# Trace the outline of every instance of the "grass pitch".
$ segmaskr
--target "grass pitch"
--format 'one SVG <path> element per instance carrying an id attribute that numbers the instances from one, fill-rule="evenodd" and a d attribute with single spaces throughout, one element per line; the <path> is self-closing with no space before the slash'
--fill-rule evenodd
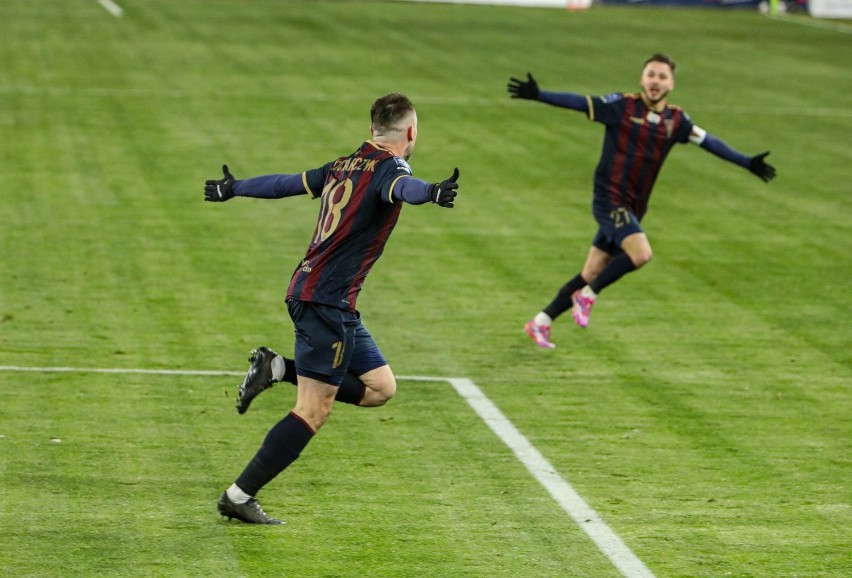
<path id="1" fill-rule="evenodd" d="M 852 491 L 849 484 L 852 357 L 850 278 L 852 187 L 848 184 L 852 40 L 847 26 L 812 27 L 807 17 L 771 19 L 746 11 L 601 7 L 577 14 L 559 10 L 374 2 L 121 1 L 124 15 L 116 19 L 95 0 L 44 1 L 8 0 L 0 5 L 4 70 L 0 85 L 0 200 L 0 366 L 243 371 L 247 351 L 262 342 L 286 354 L 293 346 L 282 294 L 314 226 L 317 206 L 304 199 L 203 204 L 201 186 L 226 161 L 237 176 L 301 171 L 353 150 L 367 135 L 369 105 L 381 94 L 401 90 L 417 104 L 421 131 L 412 165 L 418 177 L 439 181 L 459 166 L 461 191 L 455 210 L 408 206 L 358 305 L 398 375 L 461 376 L 474 380 L 657 577 L 838 577 L 852 575 Z M 252 456 L 266 431 L 293 403 L 293 390 L 278 385 L 239 417 L 231 404 L 237 377 L 111 373 L 45 373 L 2 370 L 0 374 L 0 574 L 7 576 L 527 576 L 616 577 L 619 572 L 446 382 L 401 381 L 398 397 L 379 411 L 340 406 L 300 460 L 260 494 L 265 509 L 289 522 L 282 528 L 252 528 L 218 519 L 214 501 Z M 637 88 L 641 61 L 656 50 L 671 53 L 680 64 L 672 102 L 683 106 L 699 125 L 747 153 L 769 150 L 780 177 L 769 185 L 691 145 L 674 149 L 659 179 L 645 225 L 657 255 L 652 265 L 605 290 L 586 331 L 561 318 L 554 329 L 555 351 L 536 350 L 521 328 L 580 267 L 594 231 L 589 192 L 603 130 L 574 112 L 508 99 L 505 80 L 532 70 L 543 88 L 597 94 Z"/>

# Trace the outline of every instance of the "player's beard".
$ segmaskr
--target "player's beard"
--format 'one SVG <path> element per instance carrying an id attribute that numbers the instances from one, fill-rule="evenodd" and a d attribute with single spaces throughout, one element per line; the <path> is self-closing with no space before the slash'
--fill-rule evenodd
<path id="1" fill-rule="evenodd" d="M 655 106 L 661 102 L 665 101 L 670 91 L 660 89 L 657 98 L 652 98 L 647 89 L 643 89 L 643 93 L 645 98 L 647 102 Z"/>

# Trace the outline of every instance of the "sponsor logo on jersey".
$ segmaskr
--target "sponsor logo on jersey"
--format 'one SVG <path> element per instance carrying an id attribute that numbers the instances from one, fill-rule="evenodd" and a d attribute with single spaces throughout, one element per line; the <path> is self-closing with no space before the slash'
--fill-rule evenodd
<path id="1" fill-rule="evenodd" d="M 614 93 L 598 97 L 604 103 L 609 104 L 623 99 L 624 97 L 623 93 Z"/>
<path id="2" fill-rule="evenodd" d="M 398 169 L 402 169 L 403 170 L 410 175 L 413 173 L 408 163 L 403 159 L 399 157 L 393 157 Z"/>

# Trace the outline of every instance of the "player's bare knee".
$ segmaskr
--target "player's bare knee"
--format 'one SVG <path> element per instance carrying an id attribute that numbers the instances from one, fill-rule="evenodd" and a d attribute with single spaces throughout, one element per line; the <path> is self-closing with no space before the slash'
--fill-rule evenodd
<path id="1" fill-rule="evenodd" d="M 395 395 L 397 387 L 395 378 L 393 375 L 380 380 L 376 380 L 373 384 L 368 386 L 373 392 L 372 398 L 377 406 L 384 405 Z"/>
<path id="2" fill-rule="evenodd" d="M 298 402 L 292 411 L 305 422 L 316 432 L 325 424 L 329 417 L 334 403 L 333 397 L 328 400 L 323 400 L 319 402 L 302 403 Z"/>
<path id="3" fill-rule="evenodd" d="M 389 366 L 385 365 L 359 376 L 361 380 L 368 390 L 364 398 L 369 400 L 369 405 L 374 407 L 384 405 L 395 395 L 397 387 L 395 377 Z"/>
<path id="4" fill-rule="evenodd" d="M 653 252 L 649 246 L 647 249 L 640 251 L 635 254 L 630 256 L 632 261 L 634 265 L 637 269 L 642 267 L 648 263 L 653 258 Z"/>

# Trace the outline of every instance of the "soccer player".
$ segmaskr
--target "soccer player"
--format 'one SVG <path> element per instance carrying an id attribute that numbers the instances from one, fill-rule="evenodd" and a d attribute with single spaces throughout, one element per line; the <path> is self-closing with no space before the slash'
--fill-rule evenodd
<path id="1" fill-rule="evenodd" d="M 571 307 L 574 320 L 581 327 L 588 326 L 591 309 L 601 291 L 625 275 L 647 264 L 652 256 L 651 246 L 640 224 L 645 213 L 655 180 L 667 155 L 674 144 L 691 142 L 721 158 L 745 168 L 766 182 L 774 178 L 776 169 L 765 161 L 768 151 L 752 157 L 737 151 L 693 123 L 683 110 L 666 102 L 675 85 L 675 63 L 668 55 L 657 53 L 644 62 L 640 82 L 641 92 L 637 94 L 617 93 L 595 97 L 569 92 L 552 92 L 541 90 L 529 72 L 526 81 L 511 77 L 507 87 L 512 98 L 529 99 L 586 113 L 590 120 L 605 124 L 603 148 L 594 177 L 593 212 L 598 228 L 582 270 L 561 288 L 551 303 L 526 323 L 525 330 L 537 345 L 544 348 L 555 348 L 550 339 L 552 321 Z"/>
<path id="2" fill-rule="evenodd" d="M 221 515 L 248 523 L 275 524 L 283 523 L 267 515 L 256 501 L 256 493 L 294 461 L 328 418 L 335 400 L 361 406 L 383 406 L 396 392 L 395 376 L 364 324 L 355 304 L 367 274 L 380 256 L 405 204 L 419 205 L 431 202 L 441 207 L 452 208 L 457 194 L 459 170 L 455 169 L 451 177 L 439 183 L 429 183 L 413 177 L 409 162 L 419 132 L 415 108 L 406 96 L 394 92 L 376 100 L 371 109 L 371 139 L 363 143 L 355 152 L 299 174 L 279 174 L 236 180 L 225 164 L 222 179 L 205 181 L 205 201 L 222 202 L 235 196 L 271 199 L 302 195 L 320 199 L 318 222 L 306 254 L 293 272 L 286 297 L 287 307 L 295 328 L 295 359 L 284 358 L 265 346 L 252 351 L 251 364 L 237 397 L 237 410 L 243 414 L 255 396 L 278 381 L 297 382 L 297 398 L 293 410 L 269 430 L 259 450 L 236 480 L 220 497 L 216 508 Z"/>

